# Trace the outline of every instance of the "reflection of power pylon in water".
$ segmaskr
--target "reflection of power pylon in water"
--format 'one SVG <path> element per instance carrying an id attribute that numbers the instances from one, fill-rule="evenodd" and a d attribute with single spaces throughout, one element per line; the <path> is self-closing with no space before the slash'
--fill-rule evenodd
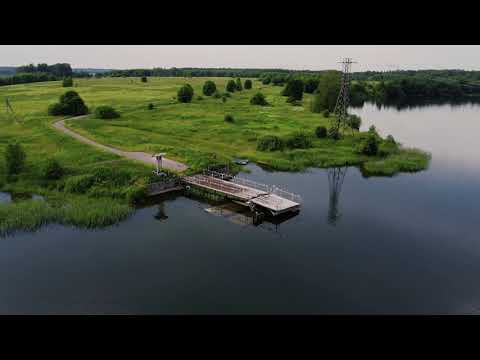
<path id="1" fill-rule="evenodd" d="M 154 216 L 154 218 L 160 221 L 166 220 L 168 217 L 165 213 L 164 202 L 162 202 L 158 204 L 158 208 L 157 212 Z"/>
<path id="2" fill-rule="evenodd" d="M 327 218 L 327 222 L 332 225 L 336 225 L 341 216 L 338 208 L 338 204 L 341 191 L 346 172 L 347 172 L 347 166 L 343 167 L 333 168 L 327 170 L 329 186 L 329 208 Z"/>

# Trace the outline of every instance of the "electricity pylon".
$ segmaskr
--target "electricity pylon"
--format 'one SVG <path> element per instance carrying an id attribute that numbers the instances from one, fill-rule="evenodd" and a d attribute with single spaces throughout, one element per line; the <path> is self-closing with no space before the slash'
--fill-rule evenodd
<path id="1" fill-rule="evenodd" d="M 342 74 L 340 91 L 339 93 L 334 111 L 335 118 L 336 120 L 334 126 L 338 131 L 341 126 L 346 126 L 347 119 L 348 115 L 349 97 L 349 89 L 350 85 L 351 77 L 350 71 L 352 63 L 356 63 L 350 58 L 345 58 L 342 62 Z"/>

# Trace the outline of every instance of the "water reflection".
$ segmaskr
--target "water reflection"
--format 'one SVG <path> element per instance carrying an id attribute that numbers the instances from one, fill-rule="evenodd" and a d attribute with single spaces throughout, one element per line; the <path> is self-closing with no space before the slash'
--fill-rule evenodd
<path id="1" fill-rule="evenodd" d="M 327 215 L 327 223 L 333 226 L 335 226 L 341 217 L 342 215 L 339 209 L 339 203 L 340 195 L 345 176 L 347 172 L 347 167 L 340 167 L 336 168 L 332 168 L 327 170 L 328 181 L 329 185 L 329 207 Z"/>
<path id="2" fill-rule="evenodd" d="M 155 219 L 161 221 L 168 219 L 168 217 L 165 212 L 165 204 L 162 200 L 157 206 L 157 212 L 154 216 Z"/>
<path id="3" fill-rule="evenodd" d="M 377 110 L 382 110 L 382 108 L 394 108 L 399 111 L 404 110 L 412 110 L 412 109 L 429 107 L 443 105 L 449 105 L 452 107 L 461 107 L 467 105 L 476 105 L 480 104 L 480 97 L 460 97 L 456 98 L 408 98 L 380 101 L 370 101 L 358 103 L 352 103 L 351 108 L 362 108 L 366 104 L 371 104 L 375 105 Z"/>

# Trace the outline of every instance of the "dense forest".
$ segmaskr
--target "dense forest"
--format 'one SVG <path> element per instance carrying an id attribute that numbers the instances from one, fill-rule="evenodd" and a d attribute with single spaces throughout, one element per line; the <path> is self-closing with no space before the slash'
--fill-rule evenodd
<path id="1" fill-rule="evenodd" d="M 53 65 L 43 64 L 33 65 L 33 64 L 17 67 L 14 74 L 9 76 L 0 77 L 0 86 L 35 82 L 54 81 L 70 77 L 90 77 L 91 75 L 85 72 L 73 72 L 70 64 L 62 63 L 58 63 Z"/>

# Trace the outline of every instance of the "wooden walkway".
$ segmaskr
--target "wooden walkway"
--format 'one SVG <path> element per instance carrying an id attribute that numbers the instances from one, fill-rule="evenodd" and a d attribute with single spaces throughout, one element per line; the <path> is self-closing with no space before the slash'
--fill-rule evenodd
<path id="1" fill-rule="evenodd" d="M 282 213 L 293 211 L 298 211 L 300 208 L 300 203 L 278 195 L 269 191 L 268 185 L 258 184 L 257 188 L 238 183 L 239 182 L 246 182 L 249 180 L 244 180 L 234 179 L 231 181 L 224 180 L 220 178 L 203 174 L 188 176 L 183 178 L 183 182 L 187 185 L 194 186 L 220 194 L 232 200 L 240 203 L 253 209 L 258 208 L 265 209 L 275 216 Z M 257 189 L 264 186 L 265 190 Z"/>

